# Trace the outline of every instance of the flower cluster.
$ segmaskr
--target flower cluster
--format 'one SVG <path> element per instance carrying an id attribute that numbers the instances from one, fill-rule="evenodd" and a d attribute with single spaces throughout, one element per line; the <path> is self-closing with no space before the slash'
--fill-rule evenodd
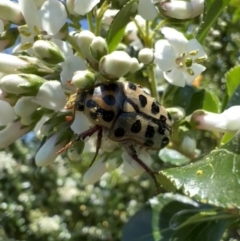
<path id="1" fill-rule="evenodd" d="M 75 139 L 75 134 L 79 134 L 89 129 L 90 123 L 86 116 L 81 112 L 75 111 L 73 119 L 69 118 L 72 114 L 71 108 L 66 108 L 74 94 L 79 91 L 93 88 L 97 84 L 101 83 L 105 84 L 135 76 L 141 72 L 145 74 L 147 69 L 151 73 L 157 70 L 162 72 L 165 79 L 170 83 L 177 86 L 183 86 L 192 82 L 206 68 L 201 64 L 207 57 L 202 48 L 196 39 L 187 40 L 182 33 L 168 27 L 163 27 L 159 30 L 146 28 L 152 36 L 146 35 L 142 29 L 149 25 L 149 21 L 157 17 L 160 11 L 169 16 L 182 19 L 195 17 L 203 12 L 203 1 L 168 1 L 164 2 L 140 0 L 133 4 L 132 11 L 138 11 L 137 15 L 126 26 L 124 34 L 124 41 L 112 49 L 105 37 L 100 36 L 101 30 L 109 31 L 110 26 L 121 10 L 112 8 L 107 1 L 100 5 L 100 0 L 68 0 L 64 3 L 57 0 L 40 1 L 32 0 L 19 0 L 17 4 L 9 0 L 2 0 L 0 4 L 0 31 L 4 33 L 5 38 L 0 40 L 0 101 L 0 148 L 4 148 L 27 133 L 34 130 L 38 136 L 45 140 L 36 155 L 36 165 L 45 166 L 52 164 L 61 149 Z M 99 158 L 86 173 L 83 179 L 84 183 L 93 183 L 108 170 L 112 170 L 122 164 L 122 171 L 131 177 L 144 171 L 116 142 L 110 141 L 104 132 Z M 69 148 L 68 155 L 71 160 L 78 160 L 82 152 L 94 152 L 95 140 L 93 135 L 85 144 L 81 141 L 75 144 L 74 148 Z M 152 161 L 151 156 L 143 149 L 137 150 L 139 158 L 146 161 L 146 165 L 151 165 Z M 151 92 L 157 99 L 156 74 L 150 75 L 151 80 Z M 126 42 L 135 47 L 138 52 L 138 56 L 133 56 L 128 52 Z M 88 31 L 81 28 L 82 19 L 88 20 Z M 118 158 L 111 155 L 111 151 L 120 151 Z M 157 31 L 162 38 L 156 42 L 154 37 Z"/>

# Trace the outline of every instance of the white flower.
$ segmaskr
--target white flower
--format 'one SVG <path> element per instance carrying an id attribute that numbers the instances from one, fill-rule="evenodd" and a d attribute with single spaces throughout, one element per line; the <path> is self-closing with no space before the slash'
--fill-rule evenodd
<path id="1" fill-rule="evenodd" d="M 142 16 L 145 20 L 153 20 L 156 16 L 157 18 L 158 13 L 157 9 L 154 4 L 152 0 L 139 0 L 138 7 L 138 14 Z"/>
<path id="2" fill-rule="evenodd" d="M 19 0 L 19 4 L 21 11 L 24 16 L 26 22 L 31 32 L 32 33 L 37 34 L 37 31 L 46 31 L 48 35 L 53 35 L 57 33 L 62 27 L 65 23 L 67 19 L 67 15 L 66 10 L 64 6 L 60 1 L 54 0 L 45 1 L 39 10 L 38 9 L 34 1 L 35 0 Z"/>
<path id="3" fill-rule="evenodd" d="M 21 117 L 29 117 L 38 107 L 38 105 L 34 103 L 32 103 L 32 97 L 20 97 L 14 107 L 15 114 Z"/>
<path id="4" fill-rule="evenodd" d="M 203 13 L 204 7 L 204 0 L 195 0 L 187 1 L 175 0 L 172 0 L 168 1 L 164 1 L 160 2 L 160 6 L 162 10 L 163 13 L 167 16 L 178 19 L 188 19 L 193 18 Z"/>
<path id="5" fill-rule="evenodd" d="M 0 113 L 5 113 L 0 115 L 0 126 L 4 126 L 8 124 L 12 121 L 14 120 L 15 115 L 14 111 L 12 107 L 9 103 L 5 101 L 0 99 Z"/>
<path id="6" fill-rule="evenodd" d="M 18 122 L 13 122 L 11 123 L 6 127 L 0 131 L 0 148 L 4 148 L 8 146 L 18 139 L 31 130 L 31 127 L 23 127 L 20 121 L 16 121 Z"/>
<path id="7" fill-rule="evenodd" d="M 117 14 L 119 11 L 120 10 L 112 9 L 107 9 L 104 13 L 104 14 L 101 20 L 102 25 L 103 29 L 108 30 L 114 18 Z M 100 10 L 99 8 L 97 11 L 97 14 L 99 14 Z"/>
<path id="8" fill-rule="evenodd" d="M 240 129 L 240 106 L 233 106 L 219 114 L 203 111 L 195 111 L 192 116 L 190 121 L 194 124 L 197 129 L 201 129 L 206 130 L 223 132 L 235 132 Z"/>
<path id="9" fill-rule="evenodd" d="M 101 0 L 75 0 L 74 5 L 74 11 L 80 15 L 84 15 L 91 11 L 100 1 Z"/>
<path id="10" fill-rule="evenodd" d="M 39 90 L 36 96 L 34 98 L 33 96 L 32 102 L 42 106 L 46 108 L 51 109 L 57 111 L 63 109 L 66 103 L 66 96 L 60 82 L 56 81 L 46 81 L 39 89 Z"/>
<path id="11" fill-rule="evenodd" d="M 189 84 L 201 73 L 206 69 L 200 63 L 207 58 L 207 56 L 204 51 L 202 47 L 196 39 L 192 39 L 188 41 L 183 34 L 171 28 L 165 27 L 161 30 L 167 40 L 158 40 L 155 45 L 155 62 L 159 67 L 163 71 L 164 77 L 168 82 L 174 85 L 180 86 L 184 87 L 186 82 Z"/>
<path id="12" fill-rule="evenodd" d="M 58 141 L 58 134 L 55 134 L 50 137 L 49 138 L 38 151 L 35 157 L 35 159 L 36 165 L 41 167 L 50 165 L 51 164 L 52 164 L 57 157 L 57 153 L 60 149 L 66 145 L 66 141 L 63 141 L 59 143 L 57 143 Z"/>
<path id="13" fill-rule="evenodd" d="M 123 173 L 128 176 L 134 176 L 139 175 L 145 171 L 125 150 L 121 155 L 123 160 L 122 169 Z M 142 149 L 139 149 L 137 150 L 138 158 L 141 160 L 148 166 L 150 166 L 153 162 L 153 161 L 150 155 L 146 150 Z"/>

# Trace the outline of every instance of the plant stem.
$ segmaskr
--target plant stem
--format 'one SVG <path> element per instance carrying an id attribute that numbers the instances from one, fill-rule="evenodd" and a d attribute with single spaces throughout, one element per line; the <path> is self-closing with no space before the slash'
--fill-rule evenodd
<path id="1" fill-rule="evenodd" d="M 91 32 L 94 32 L 94 27 L 93 23 L 92 12 L 88 12 L 90 13 L 87 13 L 87 18 L 89 29 Z"/>

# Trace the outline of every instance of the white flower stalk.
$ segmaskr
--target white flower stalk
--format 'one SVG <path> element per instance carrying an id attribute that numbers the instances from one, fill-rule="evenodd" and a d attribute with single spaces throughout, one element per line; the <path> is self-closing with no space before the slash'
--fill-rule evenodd
<path id="1" fill-rule="evenodd" d="M 0 99 L 0 113 L 5 113 L 0 115 L 0 126 L 4 126 L 8 124 L 14 120 L 15 114 L 13 108 L 9 103 L 5 101 Z"/>
<path id="2" fill-rule="evenodd" d="M 123 173 L 128 176 L 135 176 L 139 175 L 145 171 L 133 158 L 129 156 L 129 154 L 125 151 L 124 151 L 121 156 L 123 160 L 122 169 Z M 147 151 L 143 149 L 138 149 L 138 151 L 137 151 L 139 159 L 140 159 L 148 166 L 150 166 L 153 162 L 153 161 L 149 153 L 147 153 Z"/>
<path id="3" fill-rule="evenodd" d="M 20 58 L 16 56 L 8 54 L 2 53 L 0 53 L 0 72 L 4 74 L 8 74 L 21 73 L 17 69 L 21 68 L 27 65 L 28 64 L 27 61 L 23 60 Z"/>
<path id="4" fill-rule="evenodd" d="M 74 120 L 71 126 L 72 131 L 77 134 L 81 134 L 82 133 L 88 129 L 89 129 L 89 123 L 90 125 L 88 118 L 82 113 L 84 112 L 76 111 L 75 114 Z"/>
<path id="5" fill-rule="evenodd" d="M 103 57 L 100 61 L 99 65 L 99 69 L 100 73 L 106 76 L 110 79 L 117 79 L 127 74 L 130 70 L 132 61 L 131 62 L 131 58 L 126 52 L 122 51 L 115 51 L 110 54 Z"/>
<path id="6" fill-rule="evenodd" d="M 58 144 L 59 135 L 57 134 L 55 134 L 50 137 L 49 138 L 38 151 L 35 157 L 35 161 L 37 166 L 41 167 L 51 165 L 57 157 L 57 152 L 62 148 L 65 146 L 67 141 L 63 141 L 59 143 Z"/>
<path id="7" fill-rule="evenodd" d="M 75 72 L 73 77 L 71 81 L 72 86 L 73 85 L 80 90 L 89 89 L 93 88 L 95 83 L 95 74 L 87 70 L 81 70 L 83 71 L 79 71 Z"/>
<path id="8" fill-rule="evenodd" d="M 63 63 L 61 63 L 62 70 L 60 75 L 62 86 L 66 91 L 71 92 L 75 91 L 75 86 L 71 85 L 70 86 L 70 81 L 76 71 L 85 70 L 86 70 L 86 64 L 84 60 L 76 56 L 68 56 Z"/>
<path id="9" fill-rule="evenodd" d="M 240 106 L 233 106 L 219 114 L 203 111 L 199 110 L 194 112 L 192 115 L 191 119 L 191 123 L 196 127 L 194 128 L 212 131 L 216 131 L 224 133 L 227 132 L 233 132 L 233 133 L 239 130 L 240 128 Z"/>
<path id="10" fill-rule="evenodd" d="M 14 107 L 14 110 L 17 116 L 22 117 L 27 117 L 31 115 L 32 113 L 40 106 L 32 102 L 32 97 L 21 97 L 17 102 Z"/>
<path id="11" fill-rule="evenodd" d="M 139 61 L 143 63 L 144 64 L 150 64 L 154 59 L 154 54 L 152 49 L 146 48 L 144 48 L 140 50 L 138 56 Z"/>
<path id="12" fill-rule="evenodd" d="M 139 0 L 138 7 L 138 14 L 142 16 L 145 20 L 153 20 L 156 16 L 157 18 L 158 12 L 158 11 L 154 4 L 152 0 Z"/>
<path id="13" fill-rule="evenodd" d="M 164 1 L 160 2 L 159 6 L 161 10 L 162 13 L 167 16 L 170 17 L 178 19 L 190 19 L 195 17 L 203 13 L 204 7 L 204 0 L 193 0 L 189 1 L 173 0 Z"/>
<path id="14" fill-rule="evenodd" d="M 186 83 L 191 84 L 194 79 L 207 68 L 200 64 L 205 60 L 206 60 L 207 56 L 204 51 L 202 47 L 196 39 L 192 39 L 188 41 L 181 33 L 171 28 L 165 27 L 161 30 L 167 40 L 158 40 L 155 45 L 155 62 L 163 72 L 165 79 L 171 84 L 183 87 Z"/>
<path id="15" fill-rule="evenodd" d="M 30 30 L 33 35 L 37 35 L 41 32 L 44 31 L 49 35 L 55 35 L 62 27 L 65 23 L 67 19 L 67 15 L 66 10 L 63 4 L 59 1 L 53 0 L 45 1 L 39 10 L 38 9 L 36 4 L 34 0 L 19 0 L 19 4 L 21 11 Z"/>
<path id="16" fill-rule="evenodd" d="M 38 40 L 34 42 L 33 47 L 33 51 L 36 56 L 41 60 L 49 64 L 57 64 L 64 61 L 64 56 L 59 48 L 56 44 L 51 41 L 43 40 Z"/>
<path id="17" fill-rule="evenodd" d="M 83 184 L 86 185 L 93 184 L 99 180 L 102 176 L 103 174 L 107 172 L 106 161 L 104 156 L 102 157 L 93 163 L 93 164 L 85 173 L 83 177 Z"/>
<path id="18" fill-rule="evenodd" d="M 33 96 L 32 102 L 51 110 L 59 111 L 59 110 L 63 109 L 66 103 L 66 96 L 60 82 L 58 81 L 47 81 L 40 87 L 38 92 L 36 96 L 34 98 Z"/>
<path id="19" fill-rule="evenodd" d="M 46 80 L 36 75 L 30 74 L 10 74 L 12 75 L 7 75 L 0 79 L 0 86 L 3 91 L 12 94 L 17 94 L 34 95 L 37 93 L 40 87 L 45 81 Z"/>
<path id="20" fill-rule="evenodd" d="M 21 12 L 18 4 L 8 0 L 1 0 L 0 3 L 0 18 L 11 22 L 16 24 L 19 25 L 24 23 L 24 19 L 22 14 Z"/>
<path id="21" fill-rule="evenodd" d="M 74 3 L 74 12 L 80 15 L 84 15 L 91 11 L 100 1 L 101 0 L 75 0 Z"/>
<path id="22" fill-rule="evenodd" d="M 0 148 L 4 148 L 8 146 L 14 142 L 25 134 L 29 132 L 31 129 L 31 127 L 22 126 L 21 122 L 19 121 L 15 122 L 12 122 L 6 127 L 0 131 Z"/>
<path id="23" fill-rule="evenodd" d="M 182 142 L 180 148 L 181 146 L 181 149 L 184 153 L 193 154 L 195 153 L 196 146 L 197 142 L 196 144 L 196 139 L 188 135 L 185 135 L 183 138 Z"/>

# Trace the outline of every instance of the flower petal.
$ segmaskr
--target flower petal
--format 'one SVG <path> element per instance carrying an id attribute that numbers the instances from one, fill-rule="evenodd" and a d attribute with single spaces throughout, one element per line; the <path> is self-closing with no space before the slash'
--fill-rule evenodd
<path id="1" fill-rule="evenodd" d="M 74 11 L 80 15 L 84 15 L 91 11 L 100 1 L 101 0 L 75 0 L 74 7 Z"/>
<path id="2" fill-rule="evenodd" d="M 8 124 L 14 120 L 15 114 L 13 108 L 8 102 L 1 100 L 0 101 L 0 113 L 5 113 L 0 115 L 0 126 L 4 126 Z"/>
<path id="3" fill-rule="evenodd" d="M 191 75 L 185 71 L 183 73 L 185 80 L 188 84 L 191 84 L 194 79 L 206 69 L 206 67 L 202 65 L 198 64 L 194 64 L 191 66 L 191 70 L 192 70 L 194 74 Z"/>
<path id="4" fill-rule="evenodd" d="M 144 19 L 149 20 L 153 20 L 156 16 L 157 18 L 158 13 L 157 9 L 154 4 L 153 4 L 151 0 L 139 0 L 138 7 L 138 14 L 142 16 Z"/>
<path id="5" fill-rule="evenodd" d="M 70 85 L 68 81 L 72 79 L 74 73 L 79 70 L 85 70 L 86 68 L 86 64 L 84 60 L 76 56 L 70 56 L 66 58 L 66 60 L 61 64 L 62 68 L 62 71 L 60 75 L 63 88 L 67 90 L 71 90 L 71 91 L 75 90 L 75 87 Z"/>
<path id="6" fill-rule="evenodd" d="M 155 45 L 155 51 L 154 56 L 155 54 L 155 59 L 154 61 L 159 67 L 162 71 L 166 71 L 170 70 L 176 65 L 175 62 L 176 56 L 174 51 L 173 50 L 173 49 L 167 40 L 158 40 Z"/>
<path id="7" fill-rule="evenodd" d="M 74 133 L 79 134 L 80 134 L 85 131 L 89 129 L 89 121 L 85 114 L 83 112 L 77 111 L 76 110 L 74 120 L 70 128 L 71 128 Z"/>
<path id="8" fill-rule="evenodd" d="M 40 18 L 39 16 L 37 7 L 34 1 L 35 0 L 19 0 L 19 6 L 21 11 L 24 16 L 24 18 L 28 26 L 31 31 L 32 32 L 36 32 L 34 31 L 35 27 L 36 27 L 40 28 L 41 24 L 40 23 Z"/>
<path id="9" fill-rule="evenodd" d="M 63 109 L 66 103 L 66 97 L 60 82 L 56 81 L 47 81 L 42 84 L 42 85 L 39 89 L 39 90 L 36 96 L 34 98 L 33 96 L 32 102 L 40 105 L 46 108 L 51 109 L 57 111 Z"/>
<path id="10" fill-rule="evenodd" d="M 163 27 L 161 30 L 161 31 L 166 39 L 168 40 L 170 44 L 173 48 L 177 55 L 178 57 L 181 54 L 186 52 L 187 48 L 188 41 L 182 33 L 172 28 L 167 27 Z"/>
<path id="11" fill-rule="evenodd" d="M 70 44 L 65 41 L 59 40 L 61 39 L 51 38 L 51 41 L 55 43 L 59 48 L 64 55 L 65 57 L 72 56 L 73 56 L 73 50 L 70 45 Z"/>
<path id="12" fill-rule="evenodd" d="M 87 185 L 89 184 L 93 184 L 98 181 L 105 172 L 107 172 L 106 163 L 105 165 L 104 158 L 102 158 L 93 163 L 93 164 L 85 173 L 83 177 L 83 184 Z"/>
<path id="13" fill-rule="evenodd" d="M 49 0 L 44 3 L 39 11 L 39 13 L 42 29 L 44 29 L 48 34 L 53 35 L 57 33 L 62 27 L 65 23 L 67 19 L 67 15 L 66 10 L 63 4 L 59 1 L 53 0 Z"/>
<path id="14" fill-rule="evenodd" d="M 191 51 L 198 50 L 198 53 L 196 55 L 192 56 L 190 56 L 194 59 L 201 57 L 203 57 L 207 58 L 207 56 L 202 46 L 197 40 L 198 39 L 193 39 L 189 40 L 189 41 L 187 45 L 187 53 L 189 53 Z"/>
<path id="15" fill-rule="evenodd" d="M 186 82 L 186 80 L 182 70 L 176 68 L 172 69 L 172 70 L 168 72 L 164 72 L 163 74 L 165 79 L 170 83 L 177 86 L 184 87 Z"/>

